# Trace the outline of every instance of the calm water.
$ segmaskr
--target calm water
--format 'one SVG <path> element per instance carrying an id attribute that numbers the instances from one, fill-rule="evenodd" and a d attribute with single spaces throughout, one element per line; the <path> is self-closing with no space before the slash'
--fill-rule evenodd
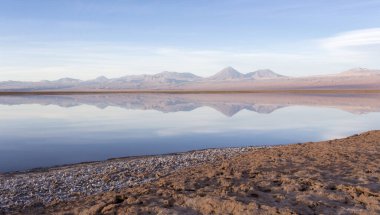
<path id="1" fill-rule="evenodd" d="M 231 95 L 158 95 L 146 94 L 123 95 L 27 96 L 0 96 L 0 172 L 14 171 L 42 167 L 136 155 L 158 154 L 208 148 L 223 147 L 273 145 L 322 140 L 345 137 L 356 133 L 380 128 L 380 95 L 374 95 L 263 95 L 259 94 Z"/>

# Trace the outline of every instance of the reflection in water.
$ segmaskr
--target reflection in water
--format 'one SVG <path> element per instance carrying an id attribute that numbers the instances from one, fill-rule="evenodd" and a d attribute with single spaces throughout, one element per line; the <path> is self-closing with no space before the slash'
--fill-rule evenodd
<path id="1" fill-rule="evenodd" d="M 369 130 L 380 129 L 380 95 L 376 94 L 366 95 L 362 94 L 350 95 L 248 94 L 98 94 L 96 95 L 0 96 L 0 172 L 29 169 L 39 167 L 136 155 L 158 154 L 214 147 L 231 147 L 253 145 L 267 145 L 284 144 L 338 138 Z"/>
<path id="2" fill-rule="evenodd" d="M 57 105 L 63 107 L 71 107 L 84 104 L 95 106 L 102 109 L 111 106 L 119 107 L 127 109 L 156 110 L 163 112 L 191 111 L 197 108 L 204 106 L 211 107 L 227 116 L 232 116 L 242 110 L 248 110 L 266 114 L 287 106 L 308 106 L 331 107 L 358 114 L 380 111 L 380 94 L 258 94 L 102 94 L 80 95 L 53 95 L 21 96 L 0 96 L 0 104 L 7 105 L 33 104 L 48 105 Z"/>

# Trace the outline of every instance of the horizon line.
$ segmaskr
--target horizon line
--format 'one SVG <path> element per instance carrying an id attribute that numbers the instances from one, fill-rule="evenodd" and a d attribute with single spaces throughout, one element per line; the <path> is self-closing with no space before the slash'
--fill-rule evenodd
<path id="1" fill-rule="evenodd" d="M 0 96 L 25 95 L 72 95 L 79 94 L 77 95 L 94 94 L 157 94 L 261 94 L 259 93 L 268 94 L 276 93 L 281 94 L 319 94 L 376 94 L 380 93 L 380 89 L 322 89 L 318 90 L 310 89 L 300 89 L 298 90 L 294 89 L 292 90 L 100 90 L 94 90 L 72 91 L 9 91 L 0 91 Z"/>

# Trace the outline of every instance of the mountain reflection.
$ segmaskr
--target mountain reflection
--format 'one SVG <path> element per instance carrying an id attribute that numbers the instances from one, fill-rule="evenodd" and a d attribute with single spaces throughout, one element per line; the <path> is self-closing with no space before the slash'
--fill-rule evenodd
<path id="1" fill-rule="evenodd" d="M 167 113 L 167 112 L 190 111 L 205 106 L 213 108 L 226 116 L 230 117 L 243 110 L 253 111 L 262 114 L 269 114 L 281 108 L 289 106 L 312 106 L 336 108 L 356 114 L 362 114 L 372 112 L 380 112 L 380 94 L 287 94 L 282 94 L 100 94 L 78 95 L 39 95 L 17 96 L 0 96 L 0 105 L 7 105 L 33 104 L 48 105 L 57 105 L 61 107 L 71 107 L 81 105 L 88 105 L 95 106 L 102 109 L 110 106 L 128 109 L 155 110 Z"/>

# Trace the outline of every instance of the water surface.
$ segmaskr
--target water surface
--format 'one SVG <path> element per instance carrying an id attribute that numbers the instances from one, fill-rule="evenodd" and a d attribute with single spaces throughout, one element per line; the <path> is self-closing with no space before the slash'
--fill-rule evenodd
<path id="1" fill-rule="evenodd" d="M 317 95 L 263 94 L 191 95 L 151 94 L 106 94 L 102 95 L 0 96 L 0 172 L 27 170 L 27 169 L 129 156 L 159 154 L 208 148 L 273 145 L 324 140 L 344 137 L 368 130 L 380 129 L 380 95 L 375 94 L 369 95 Z"/>

